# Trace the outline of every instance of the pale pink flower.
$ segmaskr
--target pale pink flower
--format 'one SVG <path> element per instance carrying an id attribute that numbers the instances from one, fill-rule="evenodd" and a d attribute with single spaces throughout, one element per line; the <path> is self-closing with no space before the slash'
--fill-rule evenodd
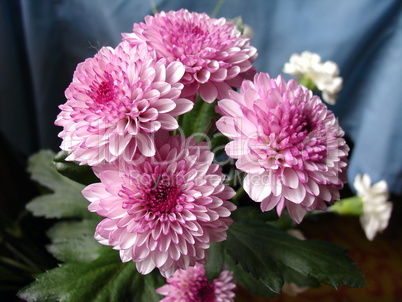
<path id="1" fill-rule="evenodd" d="M 212 242 L 218 242 L 226 239 L 226 231 L 231 222 L 230 213 L 237 207 L 227 200 L 234 196 L 234 190 L 223 184 L 224 177 L 219 166 L 212 163 L 214 156 L 206 143 L 196 144 L 194 138 L 186 139 L 181 136 L 169 136 L 158 133 L 156 137 L 156 153 L 154 157 L 144 157 L 139 155 L 131 163 L 119 159 L 112 163 L 103 163 L 93 168 L 101 183 L 91 184 L 83 190 L 83 195 L 90 201 L 89 210 L 95 212 L 106 218 L 97 225 L 95 237 L 100 243 L 111 246 L 119 251 L 122 262 L 135 261 L 139 273 L 146 274 L 158 267 L 163 276 L 169 277 L 179 268 L 184 269 L 197 263 L 205 263 L 207 258 L 206 251 Z"/>
<path id="2" fill-rule="evenodd" d="M 206 275 L 205 269 L 202 264 L 198 264 L 193 267 L 189 267 L 185 270 L 177 270 L 172 277 L 167 279 L 168 284 L 161 287 L 156 290 L 157 293 L 166 296 L 160 302 L 233 302 L 235 295 L 234 291 L 236 286 L 232 276 L 233 272 L 224 269 L 216 280 L 215 278 L 210 284 Z"/>
<path id="3" fill-rule="evenodd" d="M 71 83 L 65 93 L 68 101 L 59 107 L 61 111 L 57 118 L 55 124 L 64 128 L 59 135 L 63 140 L 60 148 L 71 153 L 66 160 L 78 161 L 82 164 L 96 165 L 103 161 L 111 162 L 121 155 L 129 161 L 137 151 L 146 156 L 154 156 L 155 148 L 151 134 L 161 129 L 166 130 L 173 130 L 179 128 L 175 117 L 191 110 L 193 105 L 192 101 L 180 97 L 183 84 L 179 83 L 185 71 L 183 64 L 179 62 L 173 62 L 166 64 L 165 60 L 157 60 L 154 52 L 150 51 L 144 45 L 132 46 L 127 42 L 123 42 L 115 48 L 104 47 L 92 58 L 87 59 L 78 65 Z"/>
<path id="4" fill-rule="evenodd" d="M 317 96 L 313 96 L 311 91 L 291 80 L 286 83 L 281 76 L 271 80 L 268 74 L 262 73 L 255 76 L 254 82 L 246 81 L 242 84 L 240 93 L 230 91 L 231 98 L 217 102 L 223 116 L 217 123 L 218 129 L 234 141 L 227 144 L 225 149 L 229 157 L 237 159 L 236 165 L 238 169 L 248 173 L 244 180 L 244 188 L 252 200 L 260 202 L 262 211 L 269 211 L 275 207 L 279 216 L 286 207 L 292 219 L 300 223 L 307 210 L 326 209 L 326 206 L 339 198 L 339 191 L 346 181 L 345 175 L 347 164 L 348 146 L 343 138 L 344 134 L 333 114 Z"/>
<path id="5" fill-rule="evenodd" d="M 223 18 L 210 18 L 206 13 L 195 13 L 182 9 L 178 11 L 161 12 L 153 16 L 145 16 L 145 23 L 134 24 L 133 33 L 123 33 L 123 39 L 135 44 L 146 42 L 150 49 L 156 51 L 158 58 L 166 58 L 169 62 L 178 61 L 183 63 L 186 67 L 186 72 L 181 82 L 185 85 L 182 96 L 194 98 L 198 91 L 202 99 L 209 103 L 213 102 L 216 98 L 220 99 L 226 97 L 231 87 L 239 87 L 243 79 L 255 73 L 255 69 L 252 65 L 257 56 L 257 50 L 249 44 L 249 38 L 242 36 L 234 24 Z"/>

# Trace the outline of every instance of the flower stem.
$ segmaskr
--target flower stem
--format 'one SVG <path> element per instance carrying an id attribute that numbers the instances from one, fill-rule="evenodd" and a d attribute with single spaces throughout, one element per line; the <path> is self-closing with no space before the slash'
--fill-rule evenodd
<path id="1" fill-rule="evenodd" d="M 0 262 L 10 265 L 16 268 L 18 268 L 30 274 L 36 273 L 38 272 L 34 270 L 30 267 L 12 259 L 4 256 L 0 256 Z"/>
<path id="2" fill-rule="evenodd" d="M 158 13 L 159 11 L 155 2 L 155 0 L 150 0 L 150 4 L 151 4 L 152 11 L 154 15 Z"/>
<path id="3" fill-rule="evenodd" d="M 212 12 L 211 12 L 210 16 L 211 18 L 215 18 L 216 17 L 224 2 L 224 0 L 219 0 L 216 5 Z"/>

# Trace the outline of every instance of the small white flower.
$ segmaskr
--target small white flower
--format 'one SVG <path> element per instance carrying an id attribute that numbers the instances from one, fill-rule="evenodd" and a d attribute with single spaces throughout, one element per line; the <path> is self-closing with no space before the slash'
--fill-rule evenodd
<path id="1" fill-rule="evenodd" d="M 292 54 L 289 61 L 284 66 L 283 72 L 292 75 L 299 79 L 311 80 L 313 82 L 317 89 L 321 91 L 323 100 L 332 105 L 336 103 L 337 93 L 341 90 L 343 81 L 341 77 L 338 77 L 339 71 L 337 64 L 331 61 L 321 62 L 321 58 L 318 54 L 305 51 L 299 55 L 300 54 Z"/>
<path id="2" fill-rule="evenodd" d="M 387 184 L 384 180 L 382 180 L 371 186 L 371 180 L 368 174 L 361 175 L 359 174 L 355 177 L 354 186 L 357 192 L 357 195 L 363 200 L 363 216 L 360 217 L 360 221 L 366 235 L 369 240 L 373 240 L 376 234 L 386 229 L 391 215 L 393 204 L 387 200 L 389 196 Z"/>

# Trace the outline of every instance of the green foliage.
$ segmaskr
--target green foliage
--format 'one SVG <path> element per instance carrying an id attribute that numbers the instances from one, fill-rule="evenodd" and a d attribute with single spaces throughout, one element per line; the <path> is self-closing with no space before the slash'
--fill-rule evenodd
<path id="1" fill-rule="evenodd" d="M 267 297 L 274 297 L 278 295 L 267 287 L 265 285 L 261 280 L 256 278 L 250 273 L 244 270 L 240 265 L 235 263 L 233 259 L 227 255 L 225 256 L 226 261 L 227 269 L 233 271 L 233 275 L 234 279 L 252 294 Z"/>
<path id="2" fill-rule="evenodd" d="M 26 206 L 34 215 L 60 219 L 47 233 L 52 242 L 46 247 L 61 264 L 57 267 L 35 276 L 36 280 L 19 292 L 19 297 L 27 301 L 143 301 L 158 301 L 161 297 L 155 292 L 165 282 L 157 270 L 145 276 L 138 273 L 133 262 L 122 263 L 116 251 L 109 247 L 100 245 L 93 237 L 95 229 L 101 218 L 87 210 L 88 202 L 82 197 L 81 192 L 84 186 L 60 174 L 53 163 L 54 154 L 49 151 L 43 151 L 33 156 L 29 162 L 29 169 L 33 179 L 49 191 L 35 199 Z M 268 297 L 274 296 L 280 292 L 285 282 L 292 282 L 300 286 L 318 286 L 321 282 L 337 288 L 342 284 L 352 287 L 362 287 L 365 280 L 352 261 L 345 254 L 345 250 L 327 242 L 311 240 L 300 240 L 282 231 L 293 226 L 288 217 L 279 220 L 274 211 L 263 213 L 255 206 L 241 206 L 232 215 L 235 222 L 229 228 L 227 241 L 211 244 L 206 270 L 209 280 L 217 278 L 223 268 L 233 270 L 235 280 L 252 293 Z M 210 115 L 214 106 L 200 101 L 198 106 L 199 120 L 190 127 L 192 133 L 199 130 L 205 132 L 210 122 L 205 117 Z M 9 270 L 7 266 L 0 266 L 0 273 L 8 274 Z M 184 123 L 190 123 L 185 117 Z"/>
<path id="3" fill-rule="evenodd" d="M 96 260 L 84 263 L 76 262 L 70 262 L 62 265 L 36 277 L 36 281 L 22 290 L 19 294 L 19 297 L 28 301 L 58 301 L 75 302 L 88 301 L 99 302 L 122 301 L 155 301 L 156 294 L 154 291 L 154 287 L 160 284 L 161 278 L 156 274 L 151 274 L 145 277 L 137 273 L 134 262 L 122 263 L 118 256 L 117 252 L 109 248 L 104 248 L 101 255 Z"/>
<path id="4" fill-rule="evenodd" d="M 58 172 L 72 180 L 85 185 L 88 185 L 92 183 L 99 182 L 99 179 L 95 175 L 92 170 L 90 166 L 86 165 L 80 165 L 76 162 L 68 161 L 65 160 L 69 153 L 65 151 L 59 151 L 55 156 L 53 160 L 55 167 Z"/>
<path id="5" fill-rule="evenodd" d="M 81 192 L 84 186 L 58 173 L 53 163 L 54 153 L 48 150 L 46 151 L 42 151 L 32 156 L 29 160 L 29 164 L 28 171 L 32 174 L 32 179 L 36 181 L 44 187 L 51 190 L 53 193 L 40 196 L 34 199 L 29 203 L 27 205 L 27 209 L 32 212 L 35 216 L 43 216 L 47 218 L 82 218 L 94 215 L 87 210 L 88 202 L 82 195 Z"/>
<path id="6" fill-rule="evenodd" d="M 285 281 L 303 285 L 303 283 L 313 285 L 320 283 L 325 283 L 337 289 L 341 283 L 351 287 L 363 287 L 365 282 L 364 278 L 351 260 L 345 254 L 345 250 L 328 242 L 313 240 L 300 240 L 267 223 L 255 222 L 236 222 L 228 229 L 228 238 L 225 245 L 227 253 L 237 265 L 265 285 L 270 291 L 279 293 Z"/>
<path id="7" fill-rule="evenodd" d="M 183 132 L 186 137 L 193 135 L 197 138 L 197 141 L 203 140 L 210 131 L 209 127 L 215 127 L 214 121 L 218 115 L 215 112 L 216 102 L 209 104 L 202 100 L 198 98 L 192 110 L 184 115 L 183 116 L 182 123 L 181 127 Z"/>
<path id="8" fill-rule="evenodd" d="M 224 247 L 222 242 L 218 242 L 220 243 L 211 243 L 211 245 L 208 251 L 208 256 L 209 254 L 207 265 L 206 263 L 205 268 L 209 281 L 212 281 L 214 279 L 218 278 L 218 277 L 222 270 L 224 265 Z"/>
<path id="9" fill-rule="evenodd" d="M 21 290 L 18 296 L 27 301 L 93 301 L 98 302 L 105 301 L 159 301 L 160 297 L 155 290 L 163 284 L 164 280 L 157 271 L 145 276 L 138 273 L 133 262 L 122 263 L 117 252 L 111 248 L 99 244 L 93 237 L 96 226 L 101 219 L 98 215 L 89 212 L 87 208 L 88 202 L 82 197 L 81 192 L 84 186 L 58 173 L 53 163 L 53 153 L 49 151 L 42 151 L 29 159 L 29 169 L 35 181 L 54 192 L 34 199 L 27 207 L 34 215 L 52 218 L 71 218 L 80 220 L 60 220 L 47 233 L 52 242 L 47 246 L 49 251 L 61 262 L 60 266 L 35 276 L 35 281 Z"/>

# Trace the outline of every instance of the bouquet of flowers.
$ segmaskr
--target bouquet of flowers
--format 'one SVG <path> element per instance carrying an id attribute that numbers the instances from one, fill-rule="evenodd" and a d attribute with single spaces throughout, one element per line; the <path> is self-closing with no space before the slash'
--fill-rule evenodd
<path id="1" fill-rule="evenodd" d="M 299 288 L 318 286 L 323 283 L 333 286 L 363 287 L 364 278 L 342 248 L 326 241 L 304 240 L 292 235 L 305 216 L 324 211 L 340 198 L 340 191 L 346 182 L 348 147 L 336 117 L 312 90 L 320 89 L 324 99 L 333 103 L 342 83 L 335 65 L 321 64 L 318 56 L 304 53 L 321 67 L 299 73 L 301 64 L 295 56 L 285 67 L 285 71 L 299 78 L 299 82 L 257 71 L 253 65 L 258 53 L 243 32 L 243 26 L 222 18 L 218 19 L 181 9 L 145 17 L 145 23 L 134 24 L 133 32 L 123 34 L 121 43 L 115 48 L 103 47 L 96 54 L 78 65 L 55 123 L 63 128 L 60 134 L 62 151 L 57 154 L 45 150 L 30 158 L 31 177 L 50 191 L 29 203 L 27 207 L 34 215 L 58 219 L 48 232 L 51 242 L 48 248 L 60 265 L 36 276 L 36 280 L 20 291 L 19 296 L 28 301 L 234 301 L 236 284 L 254 294 L 269 297 L 275 296 L 291 284 Z M 330 208 L 341 213 L 346 207 L 334 205 Z"/>

